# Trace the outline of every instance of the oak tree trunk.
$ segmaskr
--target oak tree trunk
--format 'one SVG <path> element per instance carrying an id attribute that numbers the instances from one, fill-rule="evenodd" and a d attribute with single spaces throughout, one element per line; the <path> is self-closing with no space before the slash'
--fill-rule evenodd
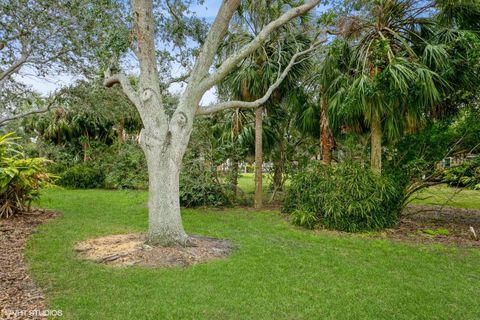
<path id="1" fill-rule="evenodd" d="M 382 168 L 382 127 L 380 119 L 375 118 L 371 124 L 371 169 L 375 174 L 380 175 Z"/>
<path id="2" fill-rule="evenodd" d="M 263 187 L 263 178 L 262 174 L 263 156 L 262 135 L 263 133 L 262 123 L 263 119 L 262 118 L 263 109 L 264 108 L 260 107 L 255 110 L 255 190 L 254 207 L 259 210 L 262 206 L 262 202 L 263 194 L 262 195 Z"/>
<path id="3" fill-rule="evenodd" d="M 181 167 L 181 161 L 178 160 L 183 158 L 185 150 L 182 146 L 188 144 L 188 136 L 184 136 L 184 143 L 181 145 L 173 145 L 171 139 L 171 133 L 170 128 L 150 130 L 146 128 L 142 130 L 140 138 L 140 143 L 146 157 L 148 167 L 149 183 L 149 198 L 148 203 L 149 227 L 146 239 L 146 243 L 150 245 L 169 246 L 186 246 L 189 242 L 189 238 L 184 230 L 181 219 L 179 196 L 179 179 Z"/>

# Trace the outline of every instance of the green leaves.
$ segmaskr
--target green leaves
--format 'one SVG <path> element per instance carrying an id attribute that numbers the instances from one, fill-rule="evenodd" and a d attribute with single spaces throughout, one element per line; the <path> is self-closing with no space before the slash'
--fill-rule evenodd
<path id="1" fill-rule="evenodd" d="M 44 158 L 25 158 L 18 144 L 14 143 L 15 138 L 13 132 L 0 137 L 0 204 L 0 218 L 7 218 L 14 214 L 21 213 L 27 210 L 31 201 L 38 198 L 40 189 L 50 184 L 56 177 L 46 172 L 46 164 L 50 161 Z"/>
<path id="2" fill-rule="evenodd" d="M 401 210 L 403 189 L 389 178 L 376 176 L 367 168 L 355 163 L 345 162 L 334 166 L 313 165 L 307 170 L 294 176 L 291 183 L 286 192 L 283 210 L 291 215 L 293 223 L 312 229 L 315 224 L 320 224 L 328 228 L 351 232 L 380 229 L 393 226 L 398 220 Z"/>

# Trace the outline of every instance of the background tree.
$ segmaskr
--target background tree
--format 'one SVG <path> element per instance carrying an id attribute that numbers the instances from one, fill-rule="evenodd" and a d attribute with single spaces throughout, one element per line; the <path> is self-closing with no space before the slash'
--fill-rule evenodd
<path id="1" fill-rule="evenodd" d="M 367 4 L 368 13 L 365 17 L 358 16 L 344 20 L 343 33 L 347 38 L 354 38 L 354 56 L 352 62 L 353 73 L 347 84 L 346 90 L 339 90 L 331 100 L 332 110 L 338 117 L 355 122 L 362 117 L 370 129 L 371 153 L 371 169 L 378 174 L 382 171 L 382 141 L 385 135 L 391 140 L 400 136 L 402 132 L 417 125 L 419 120 L 428 108 L 432 108 L 441 98 L 441 91 L 445 85 L 444 79 L 424 62 L 432 59 L 436 65 L 442 65 L 448 57 L 441 46 L 430 45 L 418 30 L 431 21 L 422 15 L 429 7 L 419 7 L 416 3 L 393 0 L 382 0 Z"/>
<path id="2" fill-rule="evenodd" d="M 141 128 L 141 123 L 136 110 L 131 103 L 120 90 L 109 90 L 98 83 L 81 82 L 71 87 L 62 90 L 62 100 L 57 101 L 58 105 L 56 109 L 48 113 L 35 118 L 31 118 L 25 121 L 26 127 L 39 135 L 44 141 L 51 142 L 57 145 L 67 145 L 81 150 L 84 163 L 90 159 L 91 142 L 99 142 L 103 144 L 110 145 L 116 142 L 124 142 L 126 132 L 137 135 Z"/>
<path id="3" fill-rule="evenodd" d="M 244 59 L 239 66 L 225 80 L 223 90 L 228 92 L 231 97 L 248 101 L 253 101 L 264 95 L 272 83 L 276 80 L 281 69 L 285 67 L 298 49 L 309 47 L 308 39 L 305 34 L 308 34 L 308 16 L 303 16 L 299 22 L 291 22 L 270 36 L 270 39 L 249 56 Z M 230 54 L 246 43 L 250 42 L 267 24 L 281 15 L 283 7 L 295 5 L 295 2 L 284 0 L 279 1 L 247 1 L 243 2 L 237 15 L 233 17 L 232 32 L 228 35 L 226 45 L 223 49 L 226 55 Z M 296 65 L 290 70 L 289 74 L 263 105 L 255 110 L 255 194 L 254 205 L 257 209 L 262 207 L 263 195 L 263 162 L 265 150 L 264 141 L 264 120 L 272 111 L 268 110 L 279 106 L 286 93 L 291 94 L 299 77 L 308 67 L 305 61 Z"/>
<path id="4" fill-rule="evenodd" d="M 25 75 L 31 77 L 43 77 L 49 74 L 59 74 L 63 73 L 69 76 L 78 76 L 93 72 L 102 44 L 111 34 L 123 30 L 120 26 L 113 31 L 109 31 L 105 28 L 111 20 L 119 17 L 119 4 L 114 1 L 106 0 L 93 2 L 80 0 L 75 2 L 64 0 L 58 1 L 38 0 L 30 1 L 24 0 L 0 1 L 0 4 L 0 75 L 0 125 L 23 116 L 38 113 L 46 112 L 54 105 L 53 98 L 41 99 L 32 95 L 29 87 L 20 82 L 19 75 Z M 22 103 L 29 98 L 30 110 L 19 110 Z"/>

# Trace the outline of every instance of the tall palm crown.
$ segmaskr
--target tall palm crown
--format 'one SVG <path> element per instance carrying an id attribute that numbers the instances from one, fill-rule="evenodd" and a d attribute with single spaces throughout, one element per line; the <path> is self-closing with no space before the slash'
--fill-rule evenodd
<path id="1" fill-rule="evenodd" d="M 293 57 L 298 51 L 305 50 L 310 44 L 306 30 L 309 19 L 308 14 L 293 21 L 271 35 L 270 39 L 251 55 L 244 59 L 230 75 L 226 77 L 218 89 L 221 96 L 248 101 L 256 100 L 264 95 Z M 301 1 L 289 0 L 266 0 L 254 1 L 249 0 L 243 2 L 233 20 L 233 24 L 227 36 L 222 50 L 226 57 L 244 44 L 250 42 L 262 29 L 267 24 L 277 18 L 287 9 L 297 5 Z M 278 121 L 264 121 L 264 118 L 277 116 L 280 111 L 278 107 L 284 101 L 287 96 L 296 93 L 299 86 L 298 80 L 305 72 L 308 67 L 308 58 L 293 66 L 287 76 L 263 106 L 255 111 L 255 144 L 256 164 L 260 163 L 261 167 L 263 149 L 269 150 L 273 143 L 268 142 L 277 141 L 282 138 L 274 136 L 283 132 L 275 127 L 280 125 Z M 245 130 L 245 128 L 253 123 L 248 120 L 252 111 L 230 111 L 231 123 L 223 130 L 230 140 L 247 141 L 247 137 L 253 142 L 252 130 Z M 256 181 L 258 176 L 261 181 L 261 174 L 256 174 Z M 267 141 L 264 149 L 262 141 Z"/>
<path id="2" fill-rule="evenodd" d="M 431 25 L 431 20 L 428 16 L 429 5 L 420 6 L 418 1 L 398 0 L 375 0 L 365 6 L 366 14 L 343 19 L 340 24 L 343 37 L 352 43 L 348 69 L 343 66 L 344 72 L 330 82 L 336 84 L 330 88 L 336 89 L 329 102 L 333 122 L 338 124 L 340 122 L 352 125 L 361 120 L 369 126 L 372 132 L 372 161 L 380 161 L 374 169 L 379 172 L 381 168 L 381 140 L 384 132 L 389 140 L 397 138 L 406 130 L 417 126 L 426 109 L 435 105 L 441 99 L 441 91 L 446 87 L 445 82 L 437 71 L 447 66 L 448 55 L 442 45 L 430 44 L 422 34 L 424 27 Z"/>

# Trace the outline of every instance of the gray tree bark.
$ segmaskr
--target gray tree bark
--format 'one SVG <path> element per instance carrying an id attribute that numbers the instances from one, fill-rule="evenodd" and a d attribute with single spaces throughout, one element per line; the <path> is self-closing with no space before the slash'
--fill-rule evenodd
<path id="1" fill-rule="evenodd" d="M 187 80 L 187 85 L 172 116 L 168 117 L 164 109 L 160 89 L 160 82 L 157 67 L 155 44 L 155 25 L 153 15 L 153 0 L 132 0 L 132 8 L 134 19 L 134 35 L 136 42 L 135 52 L 140 64 L 140 78 L 138 91 L 134 89 L 125 75 L 120 74 L 112 75 L 106 74 L 105 85 L 110 86 L 119 83 L 123 90 L 139 111 L 144 126 L 140 135 L 140 143 L 147 160 L 149 176 L 149 228 L 146 240 L 148 244 L 161 246 L 188 245 L 189 239 L 182 225 L 179 201 L 179 178 L 182 161 L 191 135 L 194 117 L 198 115 L 209 114 L 229 108 L 255 108 L 261 106 L 280 84 L 299 57 L 315 50 L 321 42 L 316 42 L 309 48 L 294 55 L 290 62 L 264 96 L 253 102 L 233 101 L 221 103 L 205 108 L 198 106 L 205 92 L 220 82 L 244 59 L 260 47 L 270 34 L 292 19 L 303 14 L 318 4 L 321 0 L 309 0 L 304 4 L 289 10 L 276 20 L 267 25 L 253 40 L 223 62 L 214 72 L 210 73 L 216 53 L 225 36 L 231 19 L 240 4 L 240 0 L 223 0 L 221 6 Z"/>

